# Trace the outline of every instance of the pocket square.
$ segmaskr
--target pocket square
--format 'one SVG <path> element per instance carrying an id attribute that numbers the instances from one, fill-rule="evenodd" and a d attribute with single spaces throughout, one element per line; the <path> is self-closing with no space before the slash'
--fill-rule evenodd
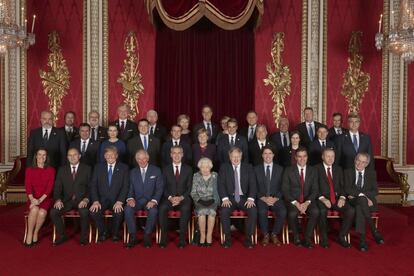
<path id="1" fill-rule="evenodd" d="M 134 131 L 131 129 L 126 130 L 129 132 Z"/>
<path id="2" fill-rule="evenodd" d="M 152 179 L 156 178 L 156 176 L 150 176 L 150 179 Z"/>

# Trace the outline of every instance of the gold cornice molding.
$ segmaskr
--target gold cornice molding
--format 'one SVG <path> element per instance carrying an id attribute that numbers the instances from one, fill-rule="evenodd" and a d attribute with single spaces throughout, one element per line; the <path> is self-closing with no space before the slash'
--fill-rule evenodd
<path id="1" fill-rule="evenodd" d="M 308 48 L 307 50 L 308 44 L 308 0 L 302 0 L 302 43 L 301 48 L 302 46 L 301 59 L 301 108 L 300 112 L 301 114 L 301 120 L 304 120 L 302 110 L 306 107 L 307 99 L 307 90 L 308 80 L 307 76 L 308 68 Z"/>

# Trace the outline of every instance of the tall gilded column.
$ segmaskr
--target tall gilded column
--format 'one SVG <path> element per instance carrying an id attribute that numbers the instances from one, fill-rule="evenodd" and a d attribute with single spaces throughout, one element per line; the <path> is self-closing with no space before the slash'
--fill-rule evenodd
<path id="1" fill-rule="evenodd" d="M 302 110 L 308 106 L 313 108 L 316 120 L 323 122 L 326 122 L 326 17 L 326 10 L 327 0 L 307 0 L 307 14 L 306 18 L 302 18 L 308 21 L 301 24 L 306 24 L 307 28 L 303 30 L 306 34 L 307 43 L 306 52 L 306 71 L 302 71 L 306 76 L 306 88 L 302 87 Z"/>
<path id="2" fill-rule="evenodd" d="M 88 113 L 92 110 L 98 111 L 101 115 L 101 120 L 103 124 L 107 124 L 108 116 L 108 49 L 108 0 L 85 0 L 84 3 L 84 76 L 83 84 L 84 88 L 84 118 L 86 119 Z"/>

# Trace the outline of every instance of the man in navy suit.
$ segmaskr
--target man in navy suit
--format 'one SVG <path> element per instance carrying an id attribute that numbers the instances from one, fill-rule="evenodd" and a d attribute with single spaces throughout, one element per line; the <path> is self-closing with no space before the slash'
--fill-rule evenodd
<path id="1" fill-rule="evenodd" d="M 79 127 L 79 138 L 70 143 L 70 148 L 76 148 L 81 153 L 81 157 L 80 162 L 89 165 L 92 169 L 97 162 L 99 147 L 99 141 L 93 141 L 90 137 L 90 126 L 86 123 L 82 123 Z"/>
<path id="2" fill-rule="evenodd" d="M 92 141 L 102 142 L 108 138 L 107 134 L 107 130 L 106 128 L 99 125 L 99 120 L 100 116 L 99 112 L 93 110 L 89 112 L 88 117 L 88 122 L 91 128 L 90 131 L 90 137 Z"/>
<path id="3" fill-rule="evenodd" d="M 110 124 L 110 125 L 114 125 L 117 127 L 118 131 L 118 138 L 127 143 L 128 140 L 138 134 L 138 130 L 137 125 L 136 123 L 128 119 L 129 112 L 130 112 L 129 108 L 126 104 L 122 104 L 118 107 L 117 111 L 118 115 L 118 119 Z"/>
<path id="4" fill-rule="evenodd" d="M 123 203 L 125 202 L 128 191 L 129 171 L 128 166 L 120 162 L 116 161 L 118 157 L 117 148 L 114 146 L 108 146 L 104 151 L 105 163 L 98 163 L 95 167 L 91 184 L 91 197 L 92 205 L 90 208 L 90 214 L 95 223 L 99 233 L 99 241 L 102 242 L 106 239 L 108 234 L 103 219 L 104 211 L 111 210 L 113 218 L 112 227 L 112 240 L 117 243 L 120 239 L 119 234 L 119 229 L 123 216 Z"/>
<path id="5" fill-rule="evenodd" d="M 316 202 L 318 194 L 318 177 L 316 169 L 314 167 L 307 165 L 308 156 L 306 148 L 301 147 L 297 149 L 295 159 L 296 157 L 297 164 L 286 168 L 283 177 L 282 189 L 285 201 L 287 202 L 288 214 L 288 220 L 289 226 L 292 230 L 294 238 L 294 244 L 298 246 L 302 245 L 307 248 L 311 248 L 311 236 L 318 220 L 319 216 L 319 210 Z M 308 220 L 304 235 L 304 239 L 301 242 L 299 235 L 299 228 L 298 215 L 306 215 L 308 216 Z"/>
<path id="6" fill-rule="evenodd" d="M 202 112 L 203 122 L 198 123 L 194 125 L 193 130 L 193 141 L 198 141 L 197 136 L 198 130 L 204 128 L 207 130 L 208 138 L 208 142 L 212 144 L 216 143 L 216 139 L 219 131 L 218 127 L 216 124 L 212 123 L 212 119 L 213 111 L 211 107 L 207 105 L 203 105 Z"/>
<path id="7" fill-rule="evenodd" d="M 255 202 L 256 194 L 256 179 L 251 165 L 245 162 L 242 162 L 242 152 L 239 148 L 234 146 L 228 152 L 230 162 L 222 164 L 219 172 L 218 183 L 218 192 L 222 202 L 220 215 L 225 237 L 223 246 L 227 248 L 231 247 L 230 218 L 232 212 L 237 209 L 247 213 L 247 228 L 245 242 L 245 247 L 249 248 L 253 248 L 252 236 L 256 227 L 257 211 Z"/>
<path id="8" fill-rule="evenodd" d="M 75 114 L 73 111 L 69 111 L 64 114 L 64 126 L 60 128 L 63 132 L 64 132 L 67 144 L 67 147 L 74 139 L 78 138 L 79 134 L 79 130 L 76 126 L 75 128 Z"/>
<path id="9" fill-rule="evenodd" d="M 334 142 L 331 141 L 327 139 L 328 134 L 328 130 L 326 126 L 323 125 L 318 128 L 317 133 L 317 139 L 314 140 L 310 143 L 309 148 L 309 165 L 314 166 L 321 163 L 322 161 L 322 151 L 327 148 L 334 149 L 335 147 Z"/>
<path id="10" fill-rule="evenodd" d="M 349 132 L 345 133 L 345 134 L 338 137 L 337 149 L 338 159 L 339 165 L 345 170 L 354 167 L 354 162 L 355 158 L 358 153 L 366 153 L 370 156 L 370 160 L 374 160 L 371 141 L 370 136 L 366 134 L 359 131 L 360 123 L 360 119 L 359 115 L 355 114 L 350 114 L 348 117 Z M 369 168 L 372 169 L 374 168 L 374 162 L 369 162 Z"/>
<path id="11" fill-rule="evenodd" d="M 166 248 L 168 240 L 168 212 L 171 210 L 178 210 L 181 214 L 179 221 L 179 227 L 180 231 L 178 247 L 183 249 L 186 245 L 185 239 L 189 220 L 191 216 L 191 211 L 192 201 L 190 196 L 192 185 L 193 172 L 191 166 L 187 165 L 182 162 L 183 154 L 183 148 L 180 146 L 173 146 L 170 151 L 172 162 L 167 166 L 163 168 L 164 190 L 164 197 L 159 209 L 159 219 L 161 230 L 161 235 L 160 248 Z"/>
<path id="12" fill-rule="evenodd" d="M 267 138 L 267 130 L 265 125 L 258 125 L 256 128 L 256 135 L 254 139 L 250 141 L 248 145 L 249 153 L 249 157 L 250 163 L 254 166 L 263 163 L 262 154 L 263 148 L 266 147 L 271 147 L 273 148 L 273 152 L 275 151 L 275 147 L 272 141 L 269 141 L 271 140 Z"/>
<path id="13" fill-rule="evenodd" d="M 66 163 L 66 148 L 67 144 L 66 139 L 64 132 L 54 127 L 53 126 L 53 114 L 49 111 L 42 111 L 40 121 L 41 127 L 35 129 L 31 131 L 28 141 L 26 166 L 31 166 L 35 152 L 41 147 L 45 148 L 48 152 L 48 156 L 50 165 L 56 168 Z"/>
<path id="14" fill-rule="evenodd" d="M 153 111 L 152 109 L 147 112 L 146 117 L 149 123 L 149 134 L 159 139 L 161 144 L 167 139 L 167 135 L 168 135 L 166 127 L 165 127 L 158 122 L 158 114 L 154 109 Z"/>
<path id="15" fill-rule="evenodd" d="M 270 139 L 275 145 L 276 149 L 276 153 L 280 153 L 282 149 L 288 147 L 290 144 L 289 124 L 289 120 L 286 118 L 281 118 L 279 121 L 279 131 L 271 135 Z"/>
<path id="16" fill-rule="evenodd" d="M 313 113 L 313 109 L 310 107 L 306 107 L 304 110 L 304 115 L 305 121 L 301 123 L 296 126 L 296 130 L 298 130 L 300 134 L 301 142 L 302 145 L 308 149 L 311 142 L 317 138 L 316 135 L 318 128 L 323 125 L 322 123 L 315 121 L 314 122 Z"/>
<path id="17" fill-rule="evenodd" d="M 360 235 L 360 249 L 363 253 L 368 250 L 368 246 L 366 242 L 366 223 L 367 223 L 377 244 L 384 244 L 384 240 L 382 236 L 379 232 L 371 216 L 371 212 L 376 211 L 377 206 L 376 197 L 378 193 L 376 174 L 375 170 L 367 168 L 371 160 L 369 154 L 365 153 L 358 153 L 355 158 L 355 163 L 354 168 L 347 169 L 344 173 L 345 191 L 348 196 L 349 203 L 355 208 L 355 229 Z"/>
<path id="18" fill-rule="evenodd" d="M 247 139 L 237 133 L 238 127 L 238 123 L 236 119 L 232 118 L 227 121 L 228 130 L 228 134 L 226 134 L 220 139 L 217 147 L 217 151 L 218 161 L 222 164 L 230 162 L 228 153 L 230 148 L 235 147 L 239 148 L 242 152 L 243 162 L 249 162 L 248 153 L 248 148 Z"/>
<path id="19" fill-rule="evenodd" d="M 177 125 L 173 125 L 171 128 L 171 139 L 169 139 L 163 144 L 161 152 L 162 154 L 162 160 L 163 166 L 167 166 L 167 165 L 171 164 L 172 160 L 170 155 L 170 151 L 173 146 L 181 146 L 183 149 L 184 156 L 183 157 L 183 162 L 189 165 L 192 165 L 192 152 L 191 145 L 181 139 L 182 129 L 182 127 Z"/>
<path id="20" fill-rule="evenodd" d="M 278 238 L 286 218 L 287 211 L 286 210 L 285 204 L 282 198 L 282 193 L 281 189 L 282 185 L 282 180 L 283 168 L 275 163 L 273 162 L 274 156 L 274 149 L 269 146 L 264 146 L 262 153 L 262 163 L 254 167 L 255 177 L 256 175 L 257 191 L 257 201 L 259 222 L 263 237 L 261 244 L 264 246 L 268 245 L 270 238 L 275 245 L 280 246 L 281 244 Z M 269 209 L 274 214 L 275 220 L 271 234 L 269 237 L 268 218 L 268 213 Z"/>
<path id="21" fill-rule="evenodd" d="M 247 139 L 248 143 L 255 139 L 256 137 L 257 124 L 258 118 L 257 113 L 253 110 L 252 110 L 248 112 L 246 116 L 246 120 L 248 124 L 248 126 L 240 130 L 240 135 L 241 135 Z"/>
<path id="22" fill-rule="evenodd" d="M 136 225 L 135 212 L 139 210 L 143 210 L 147 211 L 147 218 L 144 233 L 144 246 L 147 248 L 151 247 L 151 236 L 157 220 L 158 208 L 163 191 L 163 181 L 161 171 L 158 167 L 149 164 L 149 156 L 147 152 L 143 150 L 138 150 L 135 156 L 138 166 L 130 171 L 129 180 L 129 190 L 127 200 L 127 205 L 125 208 L 125 218 L 130 236 L 128 243 L 126 247 L 131 248 L 137 244 L 136 233 L 137 232 Z"/>
<path id="23" fill-rule="evenodd" d="M 336 141 L 338 137 L 344 134 L 348 131 L 346 128 L 342 127 L 343 119 L 342 114 L 338 112 L 334 112 L 332 116 L 332 120 L 333 126 L 330 128 L 329 129 L 328 139 L 336 143 L 338 141 Z"/>

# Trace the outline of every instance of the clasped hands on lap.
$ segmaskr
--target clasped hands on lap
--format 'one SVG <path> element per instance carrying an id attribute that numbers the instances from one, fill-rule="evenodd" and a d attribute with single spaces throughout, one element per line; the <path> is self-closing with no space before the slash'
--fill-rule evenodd
<path id="1" fill-rule="evenodd" d="M 99 201 L 94 201 L 92 205 L 89 210 L 94 213 L 100 211 L 102 207 Z M 112 208 L 115 213 L 121 213 L 123 210 L 122 202 L 118 201 L 113 205 L 113 208 Z"/>

